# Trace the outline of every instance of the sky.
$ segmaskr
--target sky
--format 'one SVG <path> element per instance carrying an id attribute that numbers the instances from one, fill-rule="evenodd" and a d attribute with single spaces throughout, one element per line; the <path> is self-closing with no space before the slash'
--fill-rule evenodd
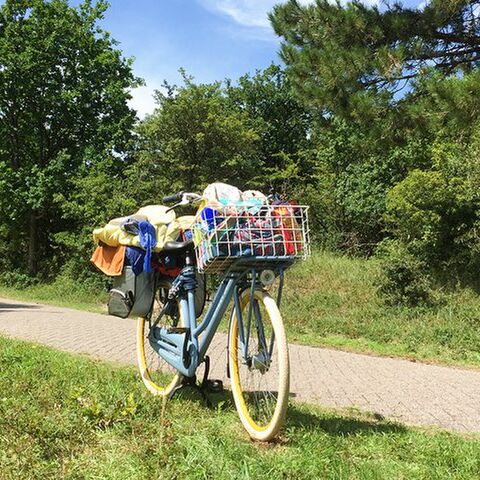
<path id="1" fill-rule="evenodd" d="M 243 74 L 265 68 L 273 62 L 280 63 L 278 53 L 281 41 L 273 33 L 267 15 L 274 5 L 285 0 L 109 0 L 111 5 L 100 25 L 112 34 L 127 57 L 134 57 L 134 73 L 146 81 L 146 86 L 133 90 L 131 106 L 136 109 L 140 118 L 154 110 L 153 91 L 161 87 L 164 80 L 174 84 L 182 82 L 178 69 L 183 68 L 199 82 L 210 82 L 227 78 L 234 80 Z M 429 0 L 403 0 L 404 6 L 416 6 Z M 363 0 L 368 4 L 378 4 L 379 0 Z M 70 0 L 71 5 L 78 5 L 82 0 Z M 314 0 L 297 0 L 304 5 Z"/>
<path id="2" fill-rule="evenodd" d="M 140 118 L 153 111 L 154 103 L 152 96 L 154 90 L 160 88 L 164 79 L 171 83 L 179 83 L 181 79 L 178 69 L 183 68 L 199 82 L 209 82 L 226 78 L 235 79 L 246 73 L 265 68 L 273 62 L 280 63 L 278 54 L 280 42 L 271 29 L 268 19 L 268 13 L 280 0 L 110 0 L 111 5 L 101 25 L 118 41 L 126 56 L 135 57 L 134 72 L 145 80 L 146 86 L 135 89 L 132 94 L 131 106 L 136 109 Z M 417 6 L 421 0 L 404 0 L 404 6 Z M 366 4 L 376 4 L 379 0 L 364 0 Z M 305 5 L 313 0 L 298 0 Z"/>

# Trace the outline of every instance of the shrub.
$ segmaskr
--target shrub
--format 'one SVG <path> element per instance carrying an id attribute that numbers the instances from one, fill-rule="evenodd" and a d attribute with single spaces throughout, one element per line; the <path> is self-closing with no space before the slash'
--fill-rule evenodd
<path id="1" fill-rule="evenodd" d="M 0 274 L 0 285 L 17 289 L 22 290 L 32 286 L 37 283 L 37 279 L 26 274 L 21 272 L 15 271 L 5 271 Z"/>
<path id="2" fill-rule="evenodd" d="M 479 169 L 478 161 L 469 154 L 468 150 L 463 152 L 447 143 L 432 146 L 434 169 L 430 170 L 413 169 L 405 179 L 393 187 L 387 194 L 387 210 L 385 216 L 389 231 L 402 243 L 409 246 L 409 251 L 413 254 L 418 255 L 420 260 L 427 262 L 433 273 L 442 275 L 450 283 L 476 274 L 474 265 L 478 265 L 479 242 L 478 237 L 478 214 L 480 210 L 480 198 L 478 194 L 477 181 Z"/>
<path id="3" fill-rule="evenodd" d="M 382 270 L 379 280 L 379 292 L 385 299 L 388 304 L 393 305 L 403 305 L 414 306 L 430 304 L 433 302 L 432 287 L 432 279 L 427 266 L 426 262 L 420 259 L 419 255 L 413 252 L 404 244 L 398 241 L 386 240 L 380 244 L 377 255 L 381 258 Z"/>

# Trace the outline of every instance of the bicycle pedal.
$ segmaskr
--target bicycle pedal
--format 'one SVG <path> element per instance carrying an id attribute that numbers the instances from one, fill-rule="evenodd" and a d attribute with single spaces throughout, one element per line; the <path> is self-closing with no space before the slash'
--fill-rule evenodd
<path id="1" fill-rule="evenodd" d="M 223 382 L 220 380 L 216 380 L 208 379 L 206 383 L 206 390 L 210 392 L 211 393 L 221 393 L 223 390 Z"/>

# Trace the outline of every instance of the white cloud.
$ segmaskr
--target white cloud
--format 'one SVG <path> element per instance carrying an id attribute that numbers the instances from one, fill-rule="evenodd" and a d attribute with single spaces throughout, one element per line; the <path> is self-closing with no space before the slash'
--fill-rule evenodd
<path id="1" fill-rule="evenodd" d="M 229 17 L 237 24 L 248 27 L 264 29 L 270 29 L 268 14 L 274 6 L 283 2 L 280 0 L 198 0 L 204 7 L 212 11 L 217 12 Z M 372 5 L 377 5 L 380 0 L 363 0 L 365 4 Z M 305 5 L 314 3 L 314 0 L 299 0 L 299 3 Z"/>
<path id="2" fill-rule="evenodd" d="M 140 119 L 142 119 L 147 115 L 153 113 L 155 106 L 154 95 L 154 91 L 160 88 L 159 82 L 147 81 L 145 86 L 142 86 L 131 90 L 132 99 L 128 102 L 130 107 L 137 111 L 137 114 Z"/>
<path id="3" fill-rule="evenodd" d="M 225 15 L 229 17 L 236 23 L 244 26 L 262 28 L 269 28 L 268 13 L 278 1 L 276 0 L 199 0 L 202 5 L 208 9 Z"/>

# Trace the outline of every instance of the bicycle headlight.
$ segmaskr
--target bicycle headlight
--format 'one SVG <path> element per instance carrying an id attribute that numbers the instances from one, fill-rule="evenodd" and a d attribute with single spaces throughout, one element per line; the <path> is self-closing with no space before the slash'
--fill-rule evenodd
<path id="1" fill-rule="evenodd" d="M 268 287 L 272 285 L 274 283 L 275 279 L 275 275 L 273 271 L 271 270 L 263 270 L 260 275 L 260 281 L 264 287 Z"/>

